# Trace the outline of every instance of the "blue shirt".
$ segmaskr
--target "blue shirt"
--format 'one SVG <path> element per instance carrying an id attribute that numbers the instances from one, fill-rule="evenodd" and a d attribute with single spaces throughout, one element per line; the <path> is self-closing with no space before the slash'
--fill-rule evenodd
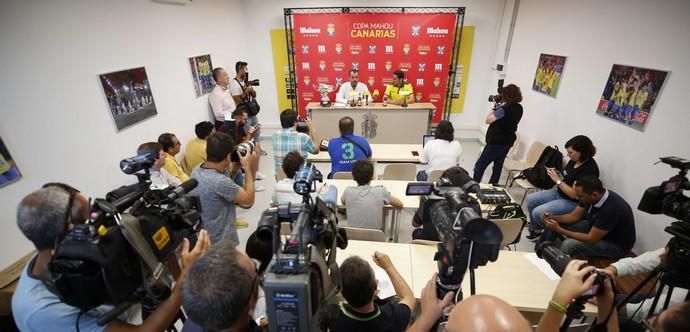
<path id="1" fill-rule="evenodd" d="M 12 310 L 14 319 L 19 330 L 24 332 L 39 331 L 75 331 L 79 309 L 61 302 L 59 298 L 45 287 L 43 282 L 29 273 L 34 268 L 35 256 L 22 273 L 19 282 L 12 299 Z M 102 306 L 82 315 L 79 320 L 79 330 L 85 332 L 102 331 L 106 328 L 97 324 L 98 317 L 112 307 Z"/>
<path id="2" fill-rule="evenodd" d="M 331 179 L 335 172 L 351 172 L 353 163 L 358 160 L 370 157 L 372 153 L 371 148 L 365 137 L 354 135 L 344 135 L 343 137 L 334 138 L 329 141 L 328 148 L 328 152 L 332 161 L 331 172 L 327 177 Z M 344 138 L 344 137 L 358 144 L 363 148 L 361 148 Z"/>

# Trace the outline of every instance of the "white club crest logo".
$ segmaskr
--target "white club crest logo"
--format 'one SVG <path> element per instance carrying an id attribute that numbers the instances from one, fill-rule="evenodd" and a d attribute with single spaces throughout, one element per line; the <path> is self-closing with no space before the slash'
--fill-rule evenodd
<path id="1" fill-rule="evenodd" d="M 308 87 L 310 86 L 310 78 L 309 76 L 305 76 L 303 80 L 305 86 Z"/>
<path id="2" fill-rule="evenodd" d="M 412 36 L 415 37 L 419 36 L 420 34 L 421 27 L 418 25 L 413 25 L 412 28 Z"/>
<path id="3" fill-rule="evenodd" d="M 445 46 L 437 46 L 437 55 L 443 55 L 445 52 Z"/>
<path id="4" fill-rule="evenodd" d="M 409 55 L 410 51 L 410 44 L 404 44 L 403 47 L 403 54 L 405 55 Z"/>
<path id="5" fill-rule="evenodd" d="M 340 87 L 342 85 L 343 79 L 344 78 L 338 77 L 334 80 L 336 80 L 336 88 Z"/>
<path id="6" fill-rule="evenodd" d="M 424 63 L 419 63 L 418 66 L 418 71 L 420 72 L 424 72 L 425 70 L 425 68 L 426 64 Z"/>
<path id="7" fill-rule="evenodd" d="M 326 62 L 322 60 L 319 63 L 319 68 L 321 71 L 325 71 L 326 67 Z"/>
<path id="8" fill-rule="evenodd" d="M 415 95 L 415 98 L 416 102 L 420 102 L 422 98 L 422 96 L 423 96 L 421 92 L 417 92 Z"/>
<path id="9" fill-rule="evenodd" d="M 342 44 L 338 43 L 339 44 L 336 44 L 335 48 L 336 54 L 342 54 L 342 49 L 343 51 Z"/>
<path id="10" fill-rule="evenodd" d="M 375 82 L 375 78 L 372 76 L 371 75 L 368 79 L 368 85 L 371 86 L 369 87 L 374 86 Z"/>
<path id="11" fill-rule="evenodd" d="M 374 45 L 369 45 L 369 54 L 376 54 L 376 47 L 378 46 Z"/>
<path id="12" fill-rule="evenodd" d="M 433 86 L 435 87 L 439 87 L 441 82 L 440 77 L 435 77 L 433 82 Z"/>
<path id="13" fill-rule="evenodd" d="M 352 62 L 352 69 L 358 70 L 359 68 L 359 63 L 357 62 Z"/>
<path id="14" fill-rule="evenodd" d="M 329 23 L 327 26 L 327 32 L 329 37 L 330 37 L 334 36 L 335 30 L 335 24 Z"/>
<path id="15" fill-rule="evenodd" d="M 303 45 L 301 46 L 302 50 L 302 54 L 308 54 L 309 52 L 309 45 Z"/>
<path id="16" fill-rule="evenodd" d="M 385 70 L 388 72 L 390 72 L 392 68 L 392 61 L 386 61 L 385 64 Z"/>

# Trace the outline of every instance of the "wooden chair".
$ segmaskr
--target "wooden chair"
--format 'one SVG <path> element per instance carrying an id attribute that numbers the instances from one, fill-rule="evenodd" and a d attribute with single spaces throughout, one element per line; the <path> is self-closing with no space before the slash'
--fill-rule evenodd
<path id="1" fill-rule="evenodd" d="M 387 236 L 384 231 L 377 229 L 373 229 L 353 227 L 342 227 L 347 233 L 348 239 L 353 240 L 375 241 L 378 242 L 387 242 Z"/>
<path id="2" fill-rule="evenodd" d="M 440 178 L 444 171 L 445 170 L 435 170 L 428 173 L 428 177 L 427 182 L 437 182 Z"/>
<path id="3" fill-rule="evenodd" d="M 518 173 L 526 169 L 535 165 L 541 154 L 545 148 L 545 144 L 539 141 L 535 141 L 530 147 L 527 152 L 525 160 L 517 160 L 505 158 L 507 159 L 504 162 L 503 168 L 508 171 L 508 175 L 506 179 L 506 187 L 508 186 L 508 182 Z M 515 148 L 515 144 L 511 149 L 512 150 Z"/>
<path id="4" fill-rule="evenodd" d="M 509 219 L 492 219 L 491 221 L 498 226 L 502 233 L 503 237 L 501 244 L 502 248 L 506 247 L 510 248 L 509 245 L 518 243 L 520 239 L 521 232 L 527 221 L 519 218 L 511 218 Z"/>
<path id="5" fill-rule="evenodd" d="M 350 172 L 337 172 L 333 174 L 333 179 L 341 179 L 352 180 L 354 179 L 352 173 Z"/>
<path id="6" fill-rule="evenodd" d="M 379 175 L 379 180 L 394 180 L 411 181 L 415 181 L 416 178 L 417 168 L 416 164 L 408 163 L 401 163 L 397 164 L 390 164 L 385 167 L 384 172 L 380 177 Z"/>

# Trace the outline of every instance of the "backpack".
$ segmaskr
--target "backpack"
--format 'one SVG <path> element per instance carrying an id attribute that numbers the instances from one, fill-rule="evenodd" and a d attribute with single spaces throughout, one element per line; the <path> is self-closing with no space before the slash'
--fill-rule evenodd
<path id="1" fill-rule="evenodd" d="M 563 154 L 559 151 L 557 146 L 552 147 L 550 146 L 546 146 L 535 165 L 522 171 L 515 179 L 522 178 L 527 180 L 536 187 L 542 189 L 551 189 L 556 183 L 547 175 L 546 168 L 554 168 L 561 171 L 563 167 Z"/>
<path id="2" fill-rule="evenodd" d="M 509 219 L 518 218 L 522 220 L 522 226 L 520 231 L 515 239 L 508 244 L 518 243 L 521 238 L 521 234 L 522 230 L 527 223 L 527 219 L 525 214 L 522 209 L 521 205 L 513 202 L 511 203 L 506 203 L 497 205 L 488 215 L 488 219 Z"/>

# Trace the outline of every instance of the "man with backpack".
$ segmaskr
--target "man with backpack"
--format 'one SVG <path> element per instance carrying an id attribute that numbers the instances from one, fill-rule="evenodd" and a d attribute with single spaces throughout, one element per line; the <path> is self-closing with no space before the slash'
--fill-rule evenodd
<path id="1" fill-rule="evenodd" d="M 513 84 L 507 86 L 499 89 L 500 99 L 504 103 L 494 109 L 486 116 L 486 122 L 489 126 L 486 135 L 486 145 L 483 150 L 475 165 L 473 179 L 480 184 L 485 170 L 489 164 L 493 163 L 493 170 L 489 182 L 494 185 L 498 185 L 504 161 L 510 149 L 517 138 L 516 134 L 517 128 L 523 114 L 523 109 L 520 103 L 522 99 L 520 88 Z"/>

